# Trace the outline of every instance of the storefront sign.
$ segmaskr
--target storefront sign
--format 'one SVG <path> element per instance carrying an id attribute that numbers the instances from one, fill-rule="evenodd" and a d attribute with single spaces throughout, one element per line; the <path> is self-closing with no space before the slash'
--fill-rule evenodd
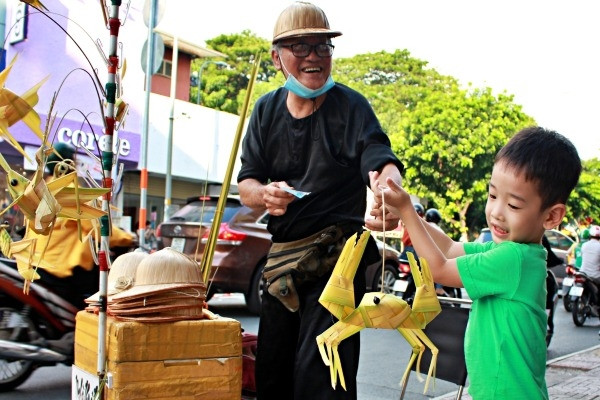
<path id="1" fill-rule="evenodd" d="M 106 146 L 106 142 L 109 138 L 105 135 L 99 135 L 93 132 L 87 132 L 77 129 L 73 130 L 67 127 L 63 127 L 57 131 L 57 140 L 60 142 L 65 142 L 73 144 L 76 147 L 84 147 L 94 154 L 98 154 L 98 147 L 103 150 Z M 130 155 L 131 151 L 131 144 L 129 140 L 125 138 L 120 138 L 118 142 L 113 138 L 113 144 L 112 149 L 113 153 L 118 153 L 120 157 L 126 157 Z"/>
<path id="2" fill-rule="evenodd" d="M 98 149 L 104 149 L 106 145 L 107 136 L 103 134 L 103 129 L 95 125 L 82 124 L 81 122 L 64 119 L 61 122 L 61 126 L 50 133 L 49 138 L 50 142 L 63 142 L 70 143 L 79 148 L 78 153 L 84 153 L 81 147 L 84 147 L 90 152 L 101 159 L 101 151 Z M 132 132 L 120 130 L 113 137 L 113 143 L 112 150 L 114 154 L 118 154 L 119 162 L 125 161 L 138 164 L 139 160 L 140 135 Z M 11 132 L 17 141 L 23 145 L 29 145 L 40 148 L 41 140 L 22 124 L 11 127 Z M 43 114 L 39 117 L 46 118 Z"/>

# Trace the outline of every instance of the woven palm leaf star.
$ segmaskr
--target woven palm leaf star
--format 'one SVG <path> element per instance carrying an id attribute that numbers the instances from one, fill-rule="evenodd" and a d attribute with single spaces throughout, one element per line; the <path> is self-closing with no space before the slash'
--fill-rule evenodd
<path id="1" fill-rule="evenodd" d="M 43 134 L 40 127 L 41 123 L 40 117 L 33 108 L 40 101 L 37 92 L 41 86 L 48 78 L 45 78 L 30 89 L 21 96 L 18 95 L 4 87 L 7 78 L 18 56 L 15 56 L 7 68 L 0 73 L 0 136 L 4 137 L 9 143 L 30 161 L 32 161 L 9 131 L 8 128 L 21 120 L 30 128 L 33 133 L 41 139 L 43 139 Z"/>

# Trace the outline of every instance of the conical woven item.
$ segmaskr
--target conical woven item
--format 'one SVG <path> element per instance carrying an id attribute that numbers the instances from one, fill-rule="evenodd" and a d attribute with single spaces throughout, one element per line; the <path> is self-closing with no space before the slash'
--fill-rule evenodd
<path id="1" fill-rule="evenodd" d="M 341 32 L 331 30 L 329 24 L 328 20 L 323 10 L 313 4 L 306 2 L 295 2 L 284 10 L 277 19 L 274 29 L 272 44 L 283 39 L 302 36 L 313 35 L 326 35 L 329 37 L 336 37 L 341 35 Z"/>
<path id="2" fill-rule="evenodd" d="M 206 309 L 203 309 L 201 314 L 192 316 L 186 315 L 174 315 L 170 314 L 158 313 L 150 315 L 138 316 L 134 317 L 126 316 L 112 316 L 116 319 L 122 321 L 130 321 L 148 323 L 157 323 L 172 322 L 188 320 L 201 319 L 206 319 L 213 320 L 218 318 L 218 316 Z"/>
<path id="3" fill-rule="evenodd" d="M 107 280 L 107 297 L 109 303 L 112 296 L 133 286 L 137 267 L 142 260 L 149 256 L 148 253 L 141 251 L 135 251 L 122 254 L 114 260 L 110 268 Z M 99 302 L 99 292 L 98 292 L 84 300 L 89 304 Z"/>
<path id="4" fill-rule="evenodd" d="M 146 306 L 137 307 L 126 309 L 115 309 L 109 306 L 108 311 L 109 315 L 117 316 L 115 315 L 132 316 L 158 313 L 174 315 L 195 315 L 202 314 L 203 305 L 203 301 L 191 299 L 182 300 Z"/>
<path id="5" fill-rule="evenodd" d="M 137 316 L 133 317 L 127 316 L 111 316 L 117 320 L 128 322 L 153 323 L 159 323 L 172 322 L 192 320 L 207 319 L 205 315 L 189 316 L 179 316 L 169 315 L 155 314 L 157 315 L 143 316 Z"/>
<path id="6" fill-rule="evenodd" d="M 184 301 L 190 299 L 197 301 L 204 302 L 206 298 L 206 295 L 204 291 L 197 288 L 185 288 L 183 289 L 176 289 L 138 298 L 131 298 L 118 301 L 114 301 L 109 304 L 109 308 L 116 309 L 127 309 L 139 307 L 144 307 L 153 305 L 168 304 L 178 301 Z"/>
<path id="7" fill-rule="evenodd" d="M 134 282 L 134 286 L 112 297 L 113 301 L 124 299 L 143 297 L 148 295 L 167 291 L 178 288 L 196 288 L 206 291 L 206 286 L 203 282 L 200 268 L 197 262 L 190 257 L 168 247 L 149 255 L 140 263 L 137 269 Z"/>

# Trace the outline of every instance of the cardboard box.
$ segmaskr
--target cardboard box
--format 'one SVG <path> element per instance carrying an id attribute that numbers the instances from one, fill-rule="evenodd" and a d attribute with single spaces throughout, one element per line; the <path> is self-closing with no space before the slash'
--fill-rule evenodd
<path id="1" fill-rule="evenodd" d="M 242 356 L 242 339 L 240 322 L 233 319 L 221 317 L 214 320 L 194 320 L 163 323 L 152 323 L 124 322 L 108 317 L 106 343 L 107 359 L 114 362 L 157 361 L 176 359 L 216 358 Z M 76 364 L 85 370 L 96 371 L 97 336 L 98 332 L 98 316 L 81 310 L 76 317 L 75 348 Z M 89 352 L 93 353 L 93 360 L 88 360 Z"/>
<path id="2" fill-rule="evenodd" d="M 112 388 L 107 389 L 105 398 L 109 400 L 160 399 L 197 400 L 201 399 L 212 400 L 239 400 L 241 396 L 241 385 L 242 367 L 241 356 L 216 359 L 178 360 L 143 362 L 108 363 L 108 370 L 112 375 Z"/>
<path id="3" fill-rule="evenodd" d="M 109 317 L 107 321 L 106 349 L 107 359 L 106 372 L 111 375 L 112 382 L 109 389 L 105 389 L 105 398 L 113 400 L 153 399 L 209 399 L 213 400 L 240 399 L 242 376 L 242 339 L 240 322 L 233 319 L 220 317 L 215 320 L 196 320 L 161 323 L 122 322 Z M 97 352 L 98 316 L 81 310 L 76 316 L 75 349 L 75 365 L 85 371 L 95 374 L 97 365 Z"/>

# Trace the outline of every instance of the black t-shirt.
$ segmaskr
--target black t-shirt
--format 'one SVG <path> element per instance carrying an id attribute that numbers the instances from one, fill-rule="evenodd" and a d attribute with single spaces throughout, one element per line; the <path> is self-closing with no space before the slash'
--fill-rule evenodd
<path id="1" fill-rule="evenodd" d="M 369 103 L 361 94 L 341 84 L 337 84 L 327 92 L 326 99 L 318 110 L 306 118 L 296 119 L 290 114 L 286 106 L 287 90 L 280 88 L 260 98 L 254 108 L 243 143 L 241 158 L 242 163 L 237 182 L 252 178 L 264 183 L 271 181 L 283 181 L 298 190 L 311 193 L 290 203 L 285 214 L 279 217 L 271 216 L 268 227 L 275 242 L 290 241 L 305 237 L 335 223 L 347 222 L 356 224 L 357 229 L 363 225 L 366 208 L 366 188 L 369 184 L 368 171 L 379 169 L 390 162 L 396 164 L 402 172 L 403 166 L 390 148 L 390 141 L 382 129 Z"/>

